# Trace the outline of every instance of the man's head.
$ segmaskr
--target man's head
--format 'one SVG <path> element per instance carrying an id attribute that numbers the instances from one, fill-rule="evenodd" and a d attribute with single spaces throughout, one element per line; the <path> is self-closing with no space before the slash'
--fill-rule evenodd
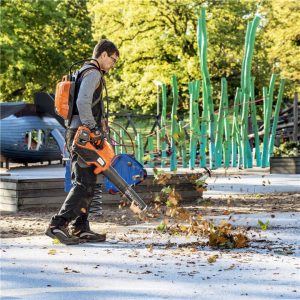
<path id="1" fill-rule="evenodd" d="M 93 53 L 93 58 L 97 60 L 99 63 L 100 67 L 103 71 L 107 72 L 112 68 L 113 68 L 117 61 L 119 57 L 119 52 L 116 46 L 110 41 L 106 39 L 101 39 L 95 47 Z"/>

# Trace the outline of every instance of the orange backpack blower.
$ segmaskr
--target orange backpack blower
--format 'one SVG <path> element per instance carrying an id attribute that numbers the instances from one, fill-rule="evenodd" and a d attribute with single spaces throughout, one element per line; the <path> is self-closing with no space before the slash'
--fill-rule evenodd
<path id="1" fill-rule="evenodd" d="M 72 115 L 77 96 L 76 93 L 76 85 L 79 79 L 83 74 L 85 72 L 92 69 L 96 69 L 98 70 L 101 68 L 91 64 L 91 68 L 87 68 L 80 72 L 77 70 L 72 73 L 72 68 L 77 64 L 92 60 L 98 63 L 95 59 L 87 59 L 78 61 L 72 64 L 69 70 L 69 74 L 63 76 L 62 80 L 56 85 L 55 100 L 55 107 L 56 113 L 66 121 L 66 125 L 69 125 Z"/>
<path id="2" fill-rule="evenodd" d="M 56 113 L 60 116 L 65 120 L 66 120 L 70 119 L 72 111 L 74 99 L 75 87 L 75 82 L 70 75 L 67 75 L 63 76 L 62 81 L 60 82 L 56 85 L 55 100 L 55 105 Z"/>

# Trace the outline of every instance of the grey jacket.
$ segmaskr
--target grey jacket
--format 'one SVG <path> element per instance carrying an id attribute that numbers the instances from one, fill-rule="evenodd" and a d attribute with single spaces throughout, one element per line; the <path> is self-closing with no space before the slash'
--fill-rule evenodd
<path id="1" fill-rule="evenodd" d="M 100 106 L 99 99 L 102 95 L 103 85 L 100 89 L 100 93 L 95 94 L 95 92 L 98 88 L 101 83 L 101 78 L 102 74 L 98 70 L 92 69 L 83 74 L 78 95 L 76 103 L 78 111 L 78 115 L 75 114 L 72 118 L 71 125 L 70 123 L 70 128 L 77 128 L 83 124 L 84 124 L 91 128 L 95 127 L 96 123 L 95 117 L 93 113 L 93 104 L 95 103 L 101 110 Z M 85 69 L 90 67 L 90 65 L 85 65 L 79 70 L 81 71 Z M 97 97 L 97 99 L 93 98 Z"/>

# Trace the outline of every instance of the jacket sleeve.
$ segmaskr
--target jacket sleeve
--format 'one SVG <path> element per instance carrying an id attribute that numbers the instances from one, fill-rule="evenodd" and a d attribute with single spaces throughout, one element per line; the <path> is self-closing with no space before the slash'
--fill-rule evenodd
<path id="1" fill-rule="evenodd" d="M 93 93 L 94 95 L 95 90 L 98 88 L 100 80 L 100 74 L 101 73 L 96 70 L 94 71 L 88 72 L 82 79 L 77 99 L 76 103 L 78 108 L 79 116 L 81 123 L 86 125 L 90 128 L 91 128 L 95 127 L 96 123 L 96 121 L 92 113 Z"/>

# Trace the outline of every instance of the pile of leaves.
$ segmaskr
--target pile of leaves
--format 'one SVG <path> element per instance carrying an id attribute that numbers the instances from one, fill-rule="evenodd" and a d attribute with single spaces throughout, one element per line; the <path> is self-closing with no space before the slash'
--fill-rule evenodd
<path id="1" fill-rule="evenodd" d="M 157 196 L 154 201 L 154 206 L 152 210 L 148 212 L 146 218 L 153 218 L 158 217 L 162 218 L 162 222 L 157 227 L 158 232 L 167 233 L 173 235 L 199 236 L 208 238 L 208 245 L 212 247 L 223 248 L 243 248 L 248 246 L 248 239 L 244 232 L 237 232 L 230 223 L 226 221 L 222 221 L 217 225 L 205 219 L 200 212 L 192 212 L 180 206 L 181 197 L 174 186 L 167 185 L 173 176 L 162 171 L 158 171 L 154 169 L 154 174 L 156 182 L 165 186 Z M 190 178 L 195 185 L 195 189 L 202 192 L 206 187 L 205 178 L 209 177 L 211 173 L 205 172 L 209 174 L 193 174 Z"/>

